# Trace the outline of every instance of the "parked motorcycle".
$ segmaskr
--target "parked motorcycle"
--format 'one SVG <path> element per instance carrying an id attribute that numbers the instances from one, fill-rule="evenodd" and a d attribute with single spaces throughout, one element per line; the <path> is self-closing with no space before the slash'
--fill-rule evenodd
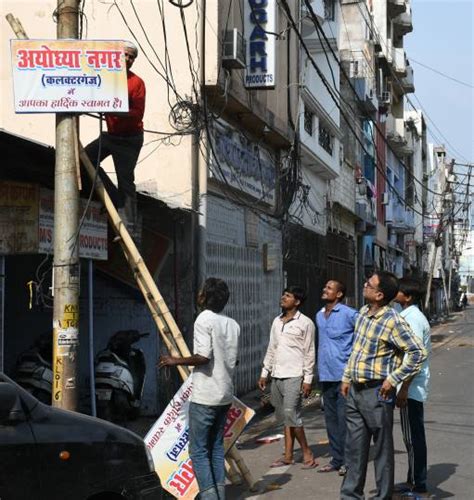
<path id="1" fill-rule="evenodd" d="M 51 404 L 52 385 L 53 380 L 52 359 L 52 333 L 48 331 L 39 336 L 32 347 L 22 353 L 18 357 L 15 372 L 15 378 L 16 382 L 42 402 L 47 404 Z"/>
<path id="2" fill-rule="evenodd" d="M 98 417 L 108 420 L 114 420 L 133 419 L 139 417 L 146 372 L 146 364 L 144 355 L 142 350 L 132 346 L 142 338 L 149 336 L 149 333 L 140 333 L 136 330 L 118 331 L 110 338 L 106 348 L 98 353 L 95 359 L 95 381 L 97 408 Z"/>

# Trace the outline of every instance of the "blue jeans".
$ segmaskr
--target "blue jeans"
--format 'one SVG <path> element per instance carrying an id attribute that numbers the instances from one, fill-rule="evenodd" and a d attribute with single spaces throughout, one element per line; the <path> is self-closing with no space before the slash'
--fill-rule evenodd
<path id="1" fill-rule="evenodd" d="M 345 399 L 340 392 L 340 382 L 322 382 L 322 392 L 324 400 L 324 412 L 327 431 L 331 456 L 331 465 L 338 469 L 345 464 L 344 457 L 344 453 L 346 429 L 346 403 Z"/>
<path id="2" fill-rule="evenodd" d="M 199 498 L 203 500 L 225 500 L 225 476 L 224 453 L 224 430 L 227 412 L 231 405 L 217 406 L 209 406 L 191 402 L 189 410 L 189 430 L 190 434 L 189 451 L 200 492 Z"/>

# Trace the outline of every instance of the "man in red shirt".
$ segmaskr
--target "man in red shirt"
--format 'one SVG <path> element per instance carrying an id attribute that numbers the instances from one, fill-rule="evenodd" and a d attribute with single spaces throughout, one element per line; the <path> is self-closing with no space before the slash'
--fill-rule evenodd
<path id="1" fill-rule="evenodd" d="M 98 170 L 103 182 L 117 209 L 123 208 L 125 223 L 132 235 L 136 235 L 136 191 L 134 181 L 134 171 L 143 142 L 143 118 L 145 106 L 145 97 L 146 91 L 144 81 L 130 70 L 138 54 L 138 50 L 135 45 L 127 41 L 124 48 L 127 73 L 129 108 L 129 112 L 117 114 L 107 113 L 105 117 L 108 131 L 102 133 L 100 137 L 88 145 L 85 149 L 92 163 L 97 164 L 110 155 L 112 155 L 117 177 L 118 190 L 102 168 Z"/>

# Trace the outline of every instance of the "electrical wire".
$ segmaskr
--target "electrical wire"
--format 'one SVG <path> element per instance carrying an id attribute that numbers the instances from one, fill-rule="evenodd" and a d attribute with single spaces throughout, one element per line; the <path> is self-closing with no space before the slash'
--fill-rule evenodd
<path id="1" fill-rule="evenodd" d="M 147 52 L 130 26 L 122 10 L 118 4 L 117 0 L 113 0 L 113 5 L 118 11 L 121 17 L 123 22 L 134 39 L 139 47 L 141 51 L 153 69 L 163 80 L 171 89 L 175 95 L 176 101 L 182 101 L 184 100 L 180 95 L 177 90 L 173 85 L 166 73 L 166 67 L 157 55 L 158 61 L 161 67 L 165 72 L 165 73 L 159 70 L 153 61 L 152 61 Z"/>
<path id="2" fill-rule="evenodd" d="M 296 25 L 292 15 L 288 4 L 286 0 L 279 0 L 284 9 L 289 19 L 293 29 L 297 35 L 301 44 L 305 50 L 307 56 L 310 60 L 318 75 L 333 101 L 343 117 L 356 140 L 361 146 L 363 151 L 367 154 L 370 155 L 365 146 L 356 133 L 349 118 L 347 117 L 338 100 L 322 72 L 315 62 Z M 387 177 L 384 171 L 376 164 L 375 166 L 381 175 L 385 180 L 388 186 L 395 189 Z M 409 207 L 416 213 L 423 215 L 422 213 L 417 211 L 413 206 L 407 204 L 405 200 L 401 198 L 405 203 Z"/>
<path id="3" fill-rule="evenodd" d="M 431 118 L 426 110 L 422 105 L 418 97 L 413 93 L 419 104 L 422 110 L 428 121 L 430 121 L 435 129 L 439 132 L 444 141 L 449 145 L 453 152 L 459 156 L 467 161 L 467 160 L 449 141 L 440 130 L 435 123 Z M 360 2 L 357 2 L 358 9 L 359 9 L 366 25 L 371 33 L 371 36 L 379 41 L 379 43 L 383 44 L 387 52 L 389 51 L 384 39 L 380 36 L 375 25 L 371 26 L 367 20 L 363 12 L 361 7 Z M 389 68 L 392 78 L 394 78 L 400 86 L 402 85 L 399 79 L 390 66 Z M 428 128 L 429 132 L 436 141 L 441 144 L 443 142 L 433 132 L 433 131 Z M 418 110 L 412 102 L 408 95 L 405 95 L 405 97 L 414 110 Z M 369 12 L 367 4 L 363 2 L 369 16 L 372 14 Z"/>
<path id="4" fill-rule="evenodd" d="M 469 88 L 474 89 L 474 85 L 465 82 L 450 76 L 438 70 L 418 61 L 410 57 L 410 61 L 415 63 L 431 71 L 452 81 L 465 86 Z"/>
<path id="5" fill-rule="evenodd" d="M 356 90 L 351 81 L 350 77 L 338 58 L 318 20 L 315 14 L 312 6 L 309 0 L 304 0 L 316 29 L 317 35 L 322 46 L 321 34 L 326 43 L 348 84 L 357 101 L 362 105 L 362 101 L 358 95 Z M 378 132 L 383 141 L 394 155 L 407 173 L 411 174 L 411 172 L 402 160 L 398 156 L 394 149 L 386 138 L 376 121 L 367 113 L 367 118 L 371 121 Z M 336 91 L 339 97 L 348 107 L 352 109 L 339 91 L 337 91 L 337 87 L 333 72 L 331 71 Z M 416 178 L 413 179 L 417 182 L 431 193 L 439 197 L 441 193 L 437 193 L 424 186 L 422 182 Z M 325 52 L 328 64 L 330 66 L 326 51 Z M 376 143 L 374 139 L 374 147 L 377 149 Z M 378 152 L 377 155 L 379 157 Z"/>

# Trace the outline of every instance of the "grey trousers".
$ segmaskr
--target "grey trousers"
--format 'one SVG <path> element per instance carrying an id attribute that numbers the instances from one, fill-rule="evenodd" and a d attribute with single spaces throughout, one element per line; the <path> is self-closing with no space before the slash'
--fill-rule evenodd
<path id="1" fill-rule="evenodd" d="M 346 403 L 346 421 L 347 425 L 346 434 L 345 459 L 348 470 L 341 487 L 341 500 L 355 499 L 363 500 L 371 438 L 374 443 L 374 462 L 377 491 L 373 498 L 380 500 L 386 500 L 391 499 L 393 490 L 394 472 L 393 417 L 394 403 L 383 402 L 379 400 L 378 393 L 380 386 L 356 390 L 352 384 Z"/>

